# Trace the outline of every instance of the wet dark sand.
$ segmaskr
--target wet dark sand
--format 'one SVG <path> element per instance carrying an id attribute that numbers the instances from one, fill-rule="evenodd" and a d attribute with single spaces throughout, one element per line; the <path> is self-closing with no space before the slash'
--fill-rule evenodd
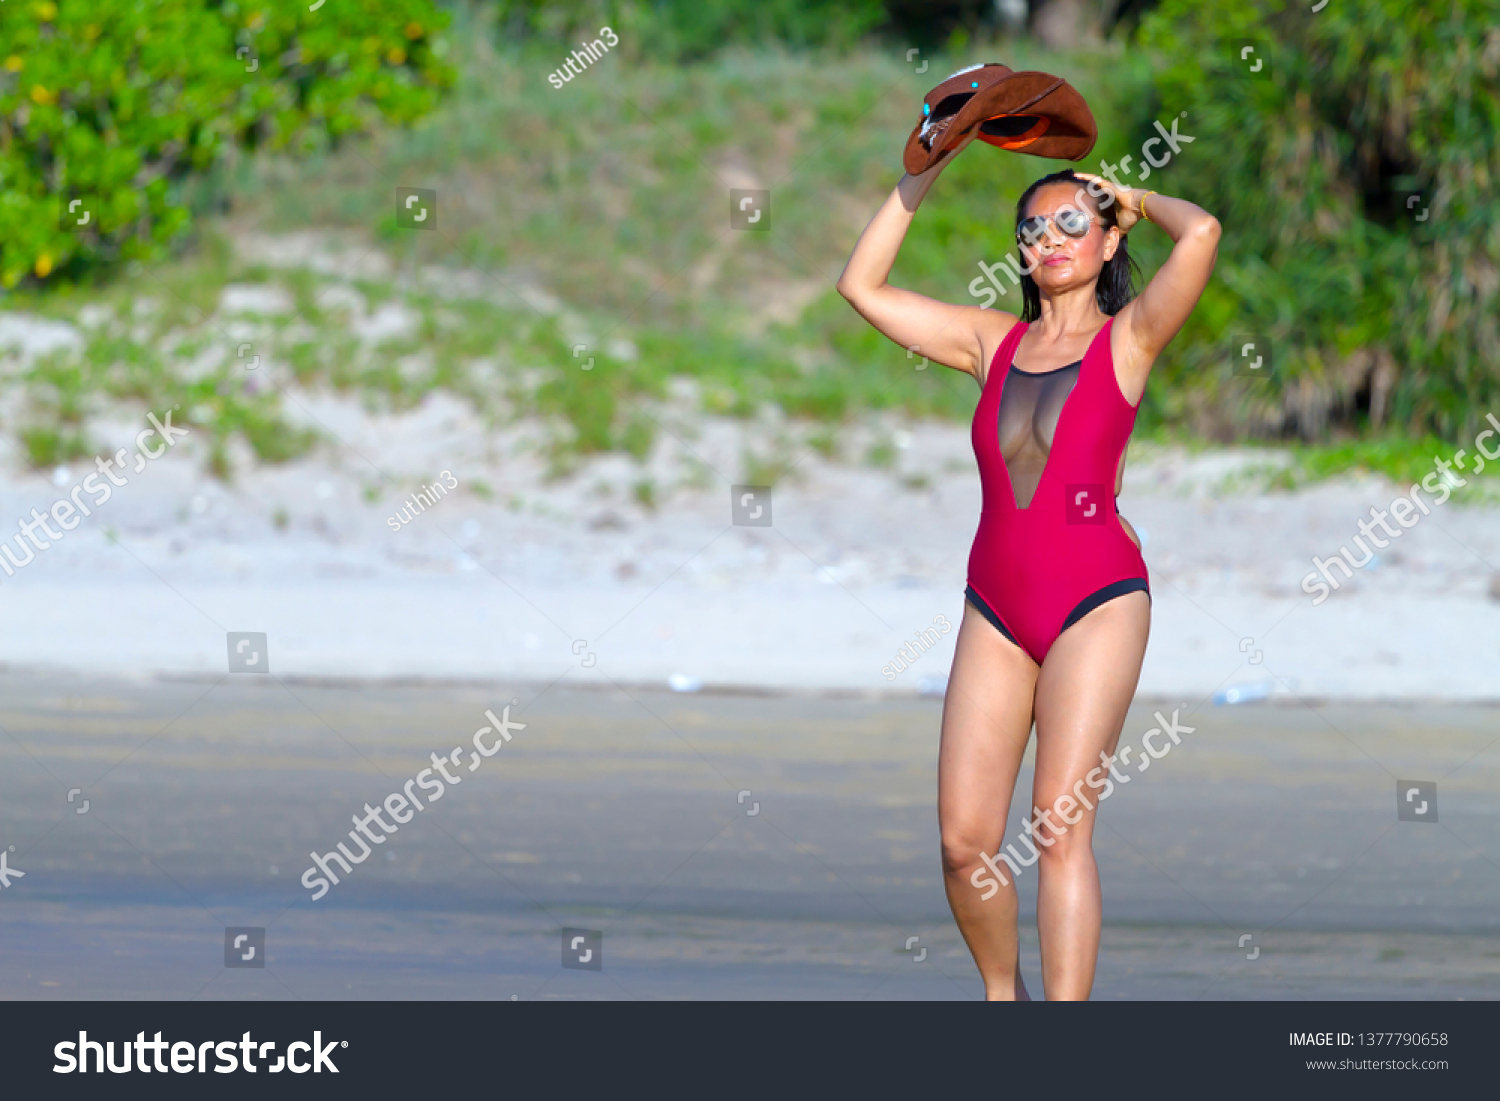
<path id="1" fill-rule="evenodd" d="M 0 892 L 0 996 L 8 998 L 525 998 L 978 998 L 982 988 L 946 907 L 939 875 L 934 792 L 940 700 L 686 694 L 576 686 L 328 687 L 251 676 L 145 684 L 0 675 L 0 847 L 23 876 Z M 1097 840 L 1107 921 L 1094 997 L 1113 999 L 1491 998 L 1500 993 L 1500 710 L 1465 705 L 1255 705 L 1193 708 L 1194 734 L 1105 802 Z M 330 851 L 367 801 L 374 805 L 472 734 L 509 700 L 526 729 L 471 773 L 467 748 L 456 770 L 463 778 L 317 902 L 299 882 L 311 850 Z M 1438 781 L 1439 823 L 1397 821 L 1396 779 Z M 224 927 L 266 927 L 265 969 L 224 968 Z M 561 968 L 563 927 L 603 930 L 603 971 Z M 1023 965 L 1034 994 L 1041 993 L 1035 930 L 1023 931 Z M 1138 746 L 1159 700 L 1134 707 L 1123 739 Z M 1035 906 L 1035 868 L 1020 877 L 1024 911 Z"/>

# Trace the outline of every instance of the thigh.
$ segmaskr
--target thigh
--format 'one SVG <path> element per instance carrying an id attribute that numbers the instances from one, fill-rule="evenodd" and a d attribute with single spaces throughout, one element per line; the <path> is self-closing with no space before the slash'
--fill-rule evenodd
<path id="1" fill-rule="evenodd" d="M 1051 647 L 1039 673 L 1036 690 L 1037 751 L 1032 804 L 1045 810 L 1053 806 L 1059 796 L 1073 792 L 1077 782 L 1100 764 L 1100 753 L 1113 754 L 1137 686 L 1149 631 L 1150 603 L 1145 593 L 1133 592 L 1105 603 L 1065 630 Z M 1091 831 L 1093 814 L 1081 805 L 1087 832 Z"/>
<path id="2" fill-rule="evenodd" d="M 991 852 L 1004 828 L 1004 820 L 1032 724 L 1033 700 L 1038 669 L 1034 661 L 1014 643 L 1004 637 L 966 600 L 943 710 L 938 772 L 939 818 L 945 833 L 981 834 L 970 838 Z"/>

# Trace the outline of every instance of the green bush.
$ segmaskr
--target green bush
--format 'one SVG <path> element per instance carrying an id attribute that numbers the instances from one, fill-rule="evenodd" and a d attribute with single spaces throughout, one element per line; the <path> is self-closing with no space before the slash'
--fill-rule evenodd
<path id="1" fill-rule="evenodd" d="M 1322 438 L 1332 426 L 1464 439 L 1500 408 L 1500 31 L 1495 0 L 1465 0 L 1425 7 L 1406 0 L 1341 0 L 1315 12 L 1302 0 L 1167 0 L 1141 23 L 1140 41 L 1158 61 L 1154 101 L 1142 100 L 1135 128 L 1144 135 L 1153 119 L 1186 111 L 1196 143 L 1164 172 L 1160 186 L 1209 208 L 1224 224 L 1217 277 L 1163 369 L 1172 407 L 1157 406 L 1155 414 L 1215 435 L 1250 434 Z M 1238 333 L 1269 336 L 1274 350 L 1272 376 L 1260 382 L 1229 379 L 1230 343 Z M 1269 66 L 1252 75 L 1239 55 L 1248 43 Z"/>
<path id="2" fill-rule="evenodd" d="M 0 8 L 0 283 L 11 288 L 26 276 L 78 275 L 97 262 L 154 255 L 191 220 L 181 184 L 239 146 L 304 150 L 326 145 L 381 118 L 404 124 L 423 116 L 454 77 L 440 32 L 448 20 L 429 0 L 330 0 L 313 11 L 301 0 L 11 0 Z"/>

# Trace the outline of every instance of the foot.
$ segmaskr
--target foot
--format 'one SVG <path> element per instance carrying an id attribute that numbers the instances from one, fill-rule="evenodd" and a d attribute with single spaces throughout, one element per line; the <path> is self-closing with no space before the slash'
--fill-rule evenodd
<path id="1" fill-rule="evenodd" d="M 1011 989 L 1012 998 L 1007 999 L 997 992 L 992 994 L 988 987 L 986 990 L 986 1000 L 1002 1000 L 1031 1001 L 1018 965 L 1015 972 L 1013 985 Z"/>

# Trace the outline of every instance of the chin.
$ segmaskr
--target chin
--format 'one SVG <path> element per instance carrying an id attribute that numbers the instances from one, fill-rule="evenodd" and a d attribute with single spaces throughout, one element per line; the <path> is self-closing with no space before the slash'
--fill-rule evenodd
<path id="1" fill-rule="evenodd" d="M 1045 268 L 1032 275 L 1039 287 L 1044 289 L 1065 290 L 1084 284 L 1097 277 L 1098 271 L 1090 275 L 1075 265 L 1064 275 L 1062 265 L 1050 272 L 1045 272 Z"/>

